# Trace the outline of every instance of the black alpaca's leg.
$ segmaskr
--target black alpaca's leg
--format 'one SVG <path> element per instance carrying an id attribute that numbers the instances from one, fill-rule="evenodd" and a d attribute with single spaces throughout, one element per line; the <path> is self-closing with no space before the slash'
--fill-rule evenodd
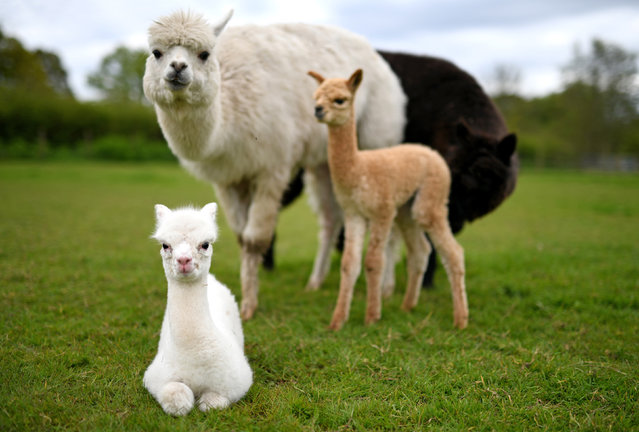
<path id="1" fill-rule="evenodd" d="M 262 265 L 265 270 L 269 271 L 273 270 L 275 266 L 274 257 L 274 251 L 276 238 L 276 234 L 274 234 L 268 249 L 264 254 L 263 257 Z"/>
<path id="2" fill-rule="evenodd" d="M 293 179 L 292 179 L 282 197 L 281 204 L 282 209 L 286 207 L 296 200 L 301 195 L 304 186 L 303 179 L 303 174 L 304 172 L 301 168 Z M 276 234 L 274 234 L 268 249 L 263 256 L 262 265 L 264 269 L 270 271 L 275 268 L 275 246 Z"/>
<path id="3" fill-rule="evenodd" d="M 430 289 L 434 288 L 434 277 L 437 265 L 437 253 L 433 247 L 428 259 L 428 265 L 423 277 L 422 282 L 422 287 L 426 289 Z"/>

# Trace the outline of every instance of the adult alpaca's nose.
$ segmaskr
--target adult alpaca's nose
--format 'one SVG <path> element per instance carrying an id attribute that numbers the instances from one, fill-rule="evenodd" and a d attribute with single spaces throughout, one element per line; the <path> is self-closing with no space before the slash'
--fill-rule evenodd
<path id="1" fill-rule="evenodd" d="M 184 62 L 173 61 L 170 65 L 177 73 L 180 73 L 181 72 L 189 66 Z"/>

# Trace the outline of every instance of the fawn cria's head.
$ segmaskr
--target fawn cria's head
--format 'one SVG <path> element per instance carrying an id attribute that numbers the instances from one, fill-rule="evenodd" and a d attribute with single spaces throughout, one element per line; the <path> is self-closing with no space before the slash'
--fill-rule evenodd
<path id="1" fill-rule="evenodd" d="M 160 242 L 164 269 L 167 278 L 185 282 L 198 280 L 207 275 L 210 269 L 212 253 L 212 245 L 217 238 L 218 228 L 215 220 L 217 209 L 217 203 L 209 203 L 200 210 L 189 208 L 184 208 L 172 210 L 161 204 L 155 206 L 157 225 L 156 230 L 152 237 Z"/>
<path id="2" fill-rule="evenodd" d="M 352 118 L 355 93 L 362 80 L 363 74 L 362 70 L 358 69 L 353 73 L 349 79 L 344 79 L 336 78 L 326 79 L 318 73 L 313 71 L 307 72 L 311 77 L 315 78 L 320 85 L 314 93 L 315 105 L 315 115 L 318 121 L 326 124 L 330 126 L 340 126 L 344 124 Z"/>

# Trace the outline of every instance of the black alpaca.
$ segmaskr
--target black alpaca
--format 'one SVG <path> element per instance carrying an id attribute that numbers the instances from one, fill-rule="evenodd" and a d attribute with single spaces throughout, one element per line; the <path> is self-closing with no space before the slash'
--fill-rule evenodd
<path id="1" fill-rule="evenodd" d="M 418 142 L 432 147 L 443 155 L 451 170 L 452 182 L 449 204 L 449 220 L 454 233 L 460 232 L 465 224 L 489 213 L 501 204 L 514 191 L 518 173 L 519 163 L 516 151 L 516 135 L 509 132 L 503 117 L 494 103 L 473 77 L 450 62 L 438 58 L 380 51 L 381 55 L 389 64 L 399 79 L 408 100 L 406 111 L 406 123 L 403 142 Z M 284 200 L 286 204 L 290 203 L 301 190 L 300 178 L 298 174 Z M 424 286 L 431 285 L 436 261 L 435 254 L 432 252 L 427 272 L 424 277 Z M 268 263 L 273 264 L 271 250 Z"/>

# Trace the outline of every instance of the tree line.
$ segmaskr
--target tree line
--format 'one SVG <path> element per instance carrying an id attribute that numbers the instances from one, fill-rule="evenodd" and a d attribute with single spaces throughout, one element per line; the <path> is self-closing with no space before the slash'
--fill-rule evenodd
<path id="1" fill-rule="evenodd" d="M 46 50 L 27 50 L 19 40 L 4 34 L 0 28 L 0 130 L 0 157 L 47 157 L 58 154 L 117 159 L 172 159 L 159 129 L 152 109 L 142 93 L 142 78 L 147 54 L 145 50 L 134 50 L 121 46 L 105 57 L 87 79 L 88 84 L 101 93 L 101 100 L 94 102 L 78 101 L 68 83 L 67 73 L 57 55 Z M 600 160 L 627 160 L 636 164 L 639 157 L 639 79 L 636 55 L 615 44 L 594 38 L 585 53 L 576 47 L 572 57 L 561 70 L 563 82 L 560 91 L 541 97 L 527 98 L 520 95 L 518 85 L 522 74 L 514 67 L 498 66 L 495 73 L 493 97 L 505 116 L 510 129 L 517 132 L 519 138 L 518 151 L 523 162 L 538 165 L 577 165 Z"/>
<path id="2" fill-rule="evenodd" d="M 595 164 L 599 161 L 613 161 L 630 163 L 637 169 L 639 153 L 639 85 L 636 53 L 631 53 L 616 45 L 595 38 L 591 43 L 589 52 L 583 52 L 576 46 L 572 59 L 561 68 L 562 90 L 546 96 L 526 99 L 517 94 L 517 81 L 520 76 L 517 71 L 506 67 L 498 68 L 496 72 L 497 90 L 493 96 L 507 118 L 509 126 L 517 132 L 520 139 L 518 147 L 522 160 L 541 165 L 556 165 L 573 164 L 584 165 Z"/>
<path id="3" fill-rule="evenodd" d="M 27 50 L 20 41 L 3 33 L 0 28 L 0 138 L 0 158 L 92 157 L 101 159 L 136 160 L 156 159 L 169 160 L 173 158 L 164 141 L 153 111 L 149 104 L 144 104 L 141 83 L 146 53 L 125 49 L 116 56 L 116 62 L 109 60 L 113 55 L 105 59 L 102 66 L 88 78 L 89 84 L 103 92 L 102 100 L 89 102 L 77 100 L 68 83 L 67 73 L 57 55 L 45 50 Z M 119 77 L 127 77 L 123 83 L 119 83 Z M 120 88 L 128 89 L 125 94 Z"/>

